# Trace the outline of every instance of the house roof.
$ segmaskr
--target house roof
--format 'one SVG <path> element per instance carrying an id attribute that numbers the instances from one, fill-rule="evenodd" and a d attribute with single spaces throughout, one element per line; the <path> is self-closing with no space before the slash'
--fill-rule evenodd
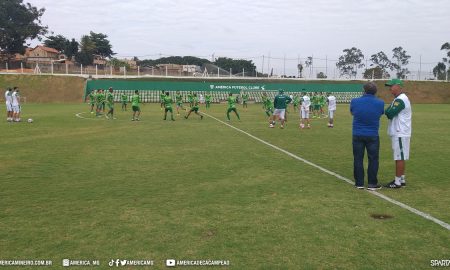
<path id="1" fill-rule="evenodd" d="M 39 45 L 37 46 L 32 50 L 38 49 L 36 48 L 40 48 L 45 51 L 58 54 L 60 52 L 56 50 L 57 49 L 52 48 Z"/>

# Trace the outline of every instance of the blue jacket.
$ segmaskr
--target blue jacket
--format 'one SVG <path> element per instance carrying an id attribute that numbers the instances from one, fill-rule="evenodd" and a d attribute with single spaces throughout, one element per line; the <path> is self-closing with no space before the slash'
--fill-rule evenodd
<path id="1" fill-rule="evenodd" d="M 365 94 L 359 98 L 352 99 L 350 105 L 350 111 L 353 116 L 353 126 L 352 132 L 353 136 L 378 136 L 379 125 L 381 116 L 384 114 L 384 102 L 380 99 L 370 94 Z"/>

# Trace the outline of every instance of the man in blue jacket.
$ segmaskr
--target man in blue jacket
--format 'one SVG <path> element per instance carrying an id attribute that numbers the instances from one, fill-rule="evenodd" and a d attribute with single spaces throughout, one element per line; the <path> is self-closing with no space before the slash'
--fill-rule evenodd
<path id="1" fill-rule="evenodd" d="M 380 145 L 379 136 L 379 125 L 381 116 L 384 114 L 384 102 L 375 96 L 377 89 L 376 85 L 372 82 L 364 84 L 363 88 L 365 93 L 362 97 L 353 99 L 350 104 L 350 111 L 353 116 L 352 137 L 354 164 L 354 171 L 355 187 L 359 189 L 364 189 L 364 171 L 363 162 L 365 150 L 367 150 L 368 162 L 368 190 L 376 190 L 382 188 L 378 183 L 377 175 L 379 164 L 379 149 Z"/>

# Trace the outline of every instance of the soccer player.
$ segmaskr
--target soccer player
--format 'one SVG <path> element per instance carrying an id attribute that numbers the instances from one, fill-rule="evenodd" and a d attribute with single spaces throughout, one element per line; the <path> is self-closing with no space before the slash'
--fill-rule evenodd
<path id="1" fill-rule="evenodd" d="M 165 95 L 164 91 L 161 91 L 160 98 L 160 109 L 163 110 L 164 104 Z"/>
<path id="2" fill-rule="evenodd" d="M 298 95 L 297 94 L 293 96 L 293 105 L 294 111 L 295 113 L 298 109 L 298 105 L 300 104 L 300 99 Z"/>
<path id="3" fill-rule="evenodd" d="M 192 91 L 188 94 L 188 99 L 189 105 L 192 109 L 194 102 L 194 93 L 193 95 Z"/>
<path id="4" fill-rule="evenodd" d="M 101 111 L 104 110 L 103 105 L 104 107 L 104 103 L 105 95 L 103 93 L 103 89 L 99 89 L 97 90 L 96 99 L 96 115 L 97 117 L 101 115 Z"/>
<path id="5" fill-rule="evenodd" d="M 312 106 L 313 114 L 313 118 L 319 117 L 320 119 L 319 111 L 320 107 L 319 102 L 319 97 L 317 92 L 315 92 L 312 97 Z"/>
<path id="6" fill-rule="evenodd" d="M 208 92 L 205 96 L 205 100 L 207 110 L 209 108 L 210 108 L 211 101 L 212 97 L 210 92 Z"/>
<path id="7" fill-rule="evenodd" d="M 248 104 L 247 104 L 249 97 L 248 93 L 243 92 L 242 95 L 242 104 L 243 108 L 248 108 Z"/>
<path id="8" fill-rule="evenodd" d="M 285 95 L 284 94 L 284 90 L 280 89 L 279 93 L 276 97 L 275 95 L 274 103 L 274 107 L 275 109 L 273 115 L 273 122 L 277 121 L 275 120 L 280 120 L 281 123 L 280 128 L 284 129 L 285 117 L 286 107 L 292 100 L 289 96 Z M 275 127 L 273 123 L 271 127 Z"/>
<path id="9" fill-rule="evenodd" d="M 265 111 L 266 115 L 268 116 L 269 126 L 272 125 L 274 125 L 274 122 L 272 120 L 272 116 L 274 111 L 273 104 L 271 100 L 267 98 L 267 94 L 265 93 L 262 95 L 266 95 L 265 103 L 264 107 L 266 108 Z"/>
<path id="10" fill-rule="evenodd" d="M 132 97 L 132 101 L 131 99 L 132 104 L 133 116 L 131 121 L 140 121 L 139 117 L 140 117 L 141 110 L 140 109 L 140 100 L 139 91 L 137 90 L 135 90 L 135 92 L 133 96 Z M 137 117 L 136 115 L 137 113 Z"/>
<path id="11" fill-rule="evenodd" d="M 90 112 L 91 114 L 95 113 L 93 112 L 94 110 L 96 95 L 95 90 L 92 90 L 89 94 L 88 96 L 90 101 L 90 107 L 91 107 Z"/>
<path id="12" fill-rule="evenodd" d="M 113 89 L 114 88 L 110 87 L 106 97 L 107 105 L 109 110 L 107 114 L 104 116 L 108 119 L 110 119 L 109 114 L 111 117 L 111 119 L 117 119 L 113 117 L 114 113 L 114 100 Z"/>
<path id="13" fill-rule="evenodd" d="M 124 91 L 121 96 L 122 106 L 122 111 L 127 111 L 128 96 L 127 96 Z"/>
<path id="14" fill-rule="evenodd" d="M 12 122 L 13 120 L 12 100 L 12 93 L 11 88 L 7 88 L 7 89 L 5 92 L 5 99 L 7 115 L 7 120 L 8 122 Z"/>
<path id="15" fill-rule="evenodd" d="M 310 111 L 311 102 L 309 96 L 305 93 L 304 92 L 301 101 L 300 115 L 301 119 L 300 128 L 305 128 L 305 121 L 307 124 L 307 128 L 311 128 L 310 123 L 309 115 Z"/>
<path id="16" fill-rule="evenodd" d="M 165 106 L 164 120 L 166 120 L 167 116 L 167 115 L 168 110 L 171 114 L 171 120 L 174 121 L 175 121 L 174 116 L 173 118 L 172 100 L 171 96 L 170 96 L 168 91 L 164 94 L 166 94 L 164 98 L 164 108 Z"/>
<path id="17" fill-rule="evenodd" d="M 189 119 L 188 118 L 192 112 L 200 116 L 201 120 L 203 119 L 203 115 L 199 114 L 198 109 L 199 111 L 199 100 L 196 93 L 195 92 L 192 96 L 192 104 L 193 104 L 190 110 L 186 116 L 185 115 L 185 119 Z"/>
<path id="18" fill-rule="evenodd" d="M 228 121 L 230 121 L 230 112 L 233 111 L 236 115 L 239 121 L 240 121 L 240 117 L 238 111 L 237 113 L 236 104 L 236 97 L 233 97 L 232 93 L 229 93 L 229 96 L 227 100 L 228 103 L 227 116 Z"/>
<path id="19" fill-rule="evenodd" d="M 327 98 L 328 108 L 328 116 L 329 118 L 328 123 L 328 127 L 333 128 L 334 126 L 334 113 L 336 110 L 336 97 L 329 93 Z"/>
<path id="20" fill-rule="evenodd" d="M 327 100 L 324 94 L 322 93 L 323 92 L 319 93 L 319 118 L 322 117 L 326 117 L 323 109 Z"/>
<path id="21" fill-rule="evenodd" d="M 19 122 L 21 121 L 20 114 L 21 107 L 20 106 L 20 98 L 19 89 L 16 87 L 15 86 L 11 95 L 12 101 L 13 102 L 11 102 L 13 114 L 13 121 L 15 122 Z"/>
<path id="22" fill-rule="evenodd" d="M 179 107 L 180 108 L 186 111 L 186 110 L 183 105 L 183 98 L 181 94 L 180 95 L 180 91 L 177 91 L 176 94 L 176 103 L 177 115 L 180 115 L 179 111 Z"/>
<path id="23" fill-rule="evenodd" d="M 266 107 L 266 101 L 268 98 L 267 94 L 265 91 L 262 96 L 262 99 L 263 109 L 266 109 L 265 105 Z"/>

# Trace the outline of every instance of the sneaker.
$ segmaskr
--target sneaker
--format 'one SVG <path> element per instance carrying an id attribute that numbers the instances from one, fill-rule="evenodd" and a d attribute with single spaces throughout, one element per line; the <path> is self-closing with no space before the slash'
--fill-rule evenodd
<path id="1" fill-rule="evenodd" d="M 282 125 L 281 124 L 280 129 L 284 129 L 284 125 Z"/>
<path id="2" fill-rule="evenodd" d="M 355 188 L 360 189 L 364 189 L 364 186 L 355 186 Z"/>
<path id="3" fill-rule="evenodd" d="M 201 121 L 203 119 L 203 115 L 201 115 Z"/>
<path id="4" fill-rule="evenodd" d="M 183 117 L 186 119 L 188 119 L 188 117 L 186 116 Z"/>
<path id="5" fill-rule="evenodd" d="M 380 185 L 375 185 L 377 186 L 368 186 L 368 188 L 366 189 L 373 191 L 378 190 L 382 188 Z"/>
<path id="6" fill-rule="evenodd" d="M 402 186 L 403 185 L 399 185 L 395 184 L 395 180 L 393 180 L 393 181 L 385 185 L 386 188 L 401 188 Z"/>
<path id="7" fill-rule="evenodd" d="M 134 117 L 133 119 L 132 117 L 131 121 L 135 121 Z"/>
<path id="8" fill-rule="evenodd" d="M 300 124 L 300 128 L 304 129 L 305 125 L 304 127 L 304 124 Z"/>
<path id="9" fill-rule="evenodd" d="M 274 128 L 274 126 L 275 125 L 271 124 L 270 123 L 269 128 Z"/>
<path id="10" fill-rule="evenodd" d="M 401 186 L 404 187 L 406 186 L 406 182 L 401 182 Z"/>

